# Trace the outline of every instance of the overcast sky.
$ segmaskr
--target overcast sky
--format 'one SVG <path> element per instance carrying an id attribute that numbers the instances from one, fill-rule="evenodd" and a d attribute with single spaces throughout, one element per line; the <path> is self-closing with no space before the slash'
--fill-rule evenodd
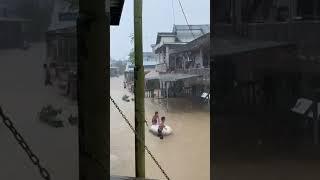
<path id="1" fill-rule="evenodd" d="M 183 14 L 179 5 L 178 0 L 143 0 L 143 44 L 144 52 L 148 52 L 152 51 L 150 46 L 155 43 L 157 34 L 159 32 L 168 32 L 172 31 L 173 24 L 175 18 L 175 24 L 186 24 Z M 122 14 L 120 24 L 119 26 L 111 26 L 111 39 L 110 43 L 111 49 L 111 57 L 117 60 L 126 59 L 130 51 L 133 46 L 130 42 L 129 36 L 133 33 L 133 4 L 134 0 L 125 0 Z M 189 24 L 210 24 L 210 0 L 180 0 L 186 14 Z M 175 13 L 173 14 L 173 8 Z"/>

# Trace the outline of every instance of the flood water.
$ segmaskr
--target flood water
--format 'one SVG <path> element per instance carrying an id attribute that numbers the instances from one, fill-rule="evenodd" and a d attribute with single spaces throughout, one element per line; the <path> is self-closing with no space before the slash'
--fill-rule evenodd
<path id="1" fill-rule="evenodd" d="M 171 98 L 168 102 L 155 99 L 145 98 L 145 116 L 150 125 L 152 116 L 156 110 L 160 115 L 166 117 L 166 124 L 170 126 L 173 130 L 173 134 L 167 136 L 162 140 L 150 133 L 146 126 L 145 133 L 145 142 L 160 164 L 167 173 L 170 178 L 174 180 L 206 180 L 210 179 L 210 114 L 208 105 L 201 105 L 190 100 L 182 98 Z M 112 175 L 135 176 L 134 135 L 115 107 L 110 102 L 110 134 L 110 166 L 111 168 L 110 172 Z M 122 95 L 130 95 L 130 100 L 133 95 L 123 88 L 123 76 L 110 78 L 110 93 L 128 118 L 134 125 L 134 101 L 126 102 L 122 100 Z M 146 152 L 146 178 L 166 179 L 160 170 Z"/>

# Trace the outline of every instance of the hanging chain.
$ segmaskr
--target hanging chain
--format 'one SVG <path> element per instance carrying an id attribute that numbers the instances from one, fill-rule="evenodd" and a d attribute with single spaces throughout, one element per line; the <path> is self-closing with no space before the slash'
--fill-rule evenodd
<path id="1" fill-rule="evenodd" d="M 11 132 L 14 136 L 14 137 L 22 148 L 26 153 L 29 157 L 32 162 L 39 170 L 41 177 L 46 180 L 50 180 L 50 175 L 48 171 L 43 167 L 41 166 L 39 158 L 32 152 L 29 146 L 21 135 L 16 129 L 14 126 L 12 121 L 4 114 L 2 109 L 0 105 L 0 115 L 3 121 L 3 122 L 6 126 Z"/>
<path id="2" fill-rule="evenodd" d="M 124 114 L 123 112 L 111 96 L 110 95 L 110 99 L 121 115 L 126 122 L 129 126 L 130 128 L 136 136 L 137 139 L 141 142 L 143 142 L 141 138 L 138 135 L 135 129 L 127 118 Z M 147 146 L 144 143 L 144 147 L 147 152 L 151 157 L 163 174 L 166 178 L 167 180 L 171 180 L 170 179 L 167 174 L 156 159 Z"/>
<path id="3" fill-rule="evenodd" d="M 46 180 L 51 180 L 50 175 L 48 171 L 43 167 L 41 166 L 39 158 L 33 153 L 29 146 L 19 132 L 17 131 L 9 117 L 6 116 L 3 112 L 2 108 L 0 106 L 0 115 L 3 121 L 3 122 L 8 128 L 14 136 L 14 137 L 22 148 L 26 153 L 29 157 L 29 158 L 32 162 L 39 170 L 41 177 Z M 110 99 L 113 103 L 119 112 L 130 127 L 130 128 L 134 133 L 139 141 L 142 142 L 142 140 L 137 134 L 137 133 L 132 125 L 119 107 L 114 100 L 113 100 L 111 96 Z M 147 146 L 144 143 L 144 147 L 147 152 L 148 153 L 159 168 L 166 178 L 167 180 L 171 180 L 170 179 L 167 174 L 156 159 Z M 99 159 L 92 156 L 92 155 L 88 153 L 83 153 L 89 158 L 97 162 L 101 167 L 104 171 L 108 172 L 104 167 L 102 163 L 98 160 Z M 146 125 L 148 126 L 146 119 L 145 121 Z"/>

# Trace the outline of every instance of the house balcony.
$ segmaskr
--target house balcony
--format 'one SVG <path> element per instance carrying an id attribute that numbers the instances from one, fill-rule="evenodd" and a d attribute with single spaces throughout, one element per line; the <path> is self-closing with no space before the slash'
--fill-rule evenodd
<path id="1" fill-rule="evenodd" d="M 202 82 L 206 84 L 210 83 L 210 68 L 191 68 L 187 69 L 177 69 L 172 72 L 174 73 L 178 73 L 194 75 L 198 75 L 202 77 Z"/>
<path id="2" fill-rule="evenodd" d="M 160 63 L 162 64 L 157 64 L 155 68 L 155 71 L 160 73 L 164 73 L 167 72 L 167 65 L 164 63 Z"/>

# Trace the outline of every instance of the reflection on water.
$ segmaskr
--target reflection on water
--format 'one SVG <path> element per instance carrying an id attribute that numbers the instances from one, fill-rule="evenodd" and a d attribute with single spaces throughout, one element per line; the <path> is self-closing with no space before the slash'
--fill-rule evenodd
<path id="1" fill-rule="evenodd" d="M 205 180 L 210 178 L 210 159 L 210 117 L 208 109 L 208 105 L 196 103 L 191 100 L 180 98 L 172 98 L 167 101 L 166 99 L 145 99 L 145 113 L 146 119 L 150 124 L 152 116 L 156 110 L 160 115 L 166 117 L 166 123 L 173 128 L 173 134 L 166 137 L 162 140 L 150 133 L 146 126 L 146 144 L 154 154 L 156 158 L 160 163 L 168 174 L 170 178 L 177 180 L 196 180 L 194 179 Z M 134 153 L 134 136 L 128 126 L 111 103 L 111 110 L 110 127 L 111 136 L 110 143 L 111 159 L 110 163 L 111 167 L 111 174 L 116 175 L 135 176 Z M 121 99 L 124 94 L 130 95 L 130 100 L 133 95 L 123 88 L 123 76 L 110 79 L 111 91 L 111 95 L 129 118 L 134 125 L 134 101 L 126 102 Z M 146 176 L 150 178 L 164 179 L 164 177 L 146 152 Z"/>

